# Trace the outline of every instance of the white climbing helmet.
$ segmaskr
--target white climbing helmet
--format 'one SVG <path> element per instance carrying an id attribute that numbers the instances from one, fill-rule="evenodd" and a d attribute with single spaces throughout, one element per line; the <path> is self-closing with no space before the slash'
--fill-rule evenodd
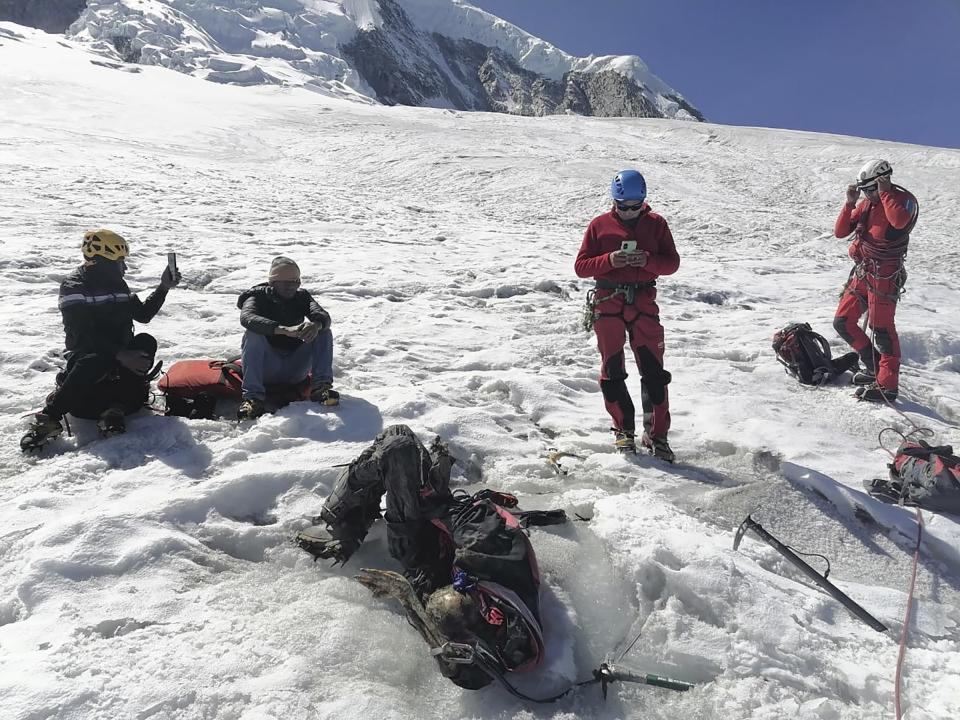
<path id="1" fill-rule="evenodd" d="M 880 159 L 869 161 L 860 168 L 857 177 L 857 185 L 861 187 L 872 183 L 879 177 L 892 175 L 892 167 L 886 160 Z"/>

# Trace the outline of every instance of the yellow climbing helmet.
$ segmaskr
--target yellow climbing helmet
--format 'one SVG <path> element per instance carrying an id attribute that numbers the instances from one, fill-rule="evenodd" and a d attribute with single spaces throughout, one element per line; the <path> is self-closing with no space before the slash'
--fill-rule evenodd
<path id="1" fill-rule="evenodd" d="M 116 261 L 129 256 L 129 249 L 124 238 L 109 229 L 101 228 L 102 229 L 86 231 L 82 245 L 82 253 L 87 260 L 92 260 L 96 257 L 102 257 L 108 260 Z"/>

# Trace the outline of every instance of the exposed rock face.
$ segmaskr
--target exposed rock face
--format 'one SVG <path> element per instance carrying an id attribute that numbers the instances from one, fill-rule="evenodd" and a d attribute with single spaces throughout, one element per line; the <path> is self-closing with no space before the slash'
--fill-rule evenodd
<path id="1" fill-rule="evenodd" d="M 63 34 L 71 24 L 77 20 L 86 5 L 86 0 L 0 0 L 0 21 L 9 21 L 22 25 L 39 29 L 49 33 Z"/>
<path id="2" fill-rule="evenodd" d="M 116 61 L 161 66 L 221 83 L 302 85 L 330 95 L 365 102 L 499 112 L 535 116 L 566 113 L 597 116 L 663 117 L 702 120 L 702 115 L 656 75 L 636 55 L 577 58 L 473 6 L 453 0 L 161 0 L 86 0 L 86 8 L 70 28 L 71 37 Z M 65 6 L 85 0 L 0 0 L 1 4 Z"/>
<path id="3" fill-rule="evenodd" d="M 448 105 L 460 110 L 477 110 L 539 116 L 569 112 L 593 116 L 663 117 L 664 113 L 648 98 L 649 90 L 616 71 L 588 72 L 568 71 L 559 82 L 524 68 L 501 50 L 466 39 L 453 39 L 439 33 L 425 34 L 414 27 L 403 10 L 392 0 L 378 0 L 383 23 L 381 27 L 360 30 L 352 41 L 340 49 L 383 103 L 406 105 Z M 701 113 L 677 96 L 668 97 L 698 120 L 703 120 Z"/>
<path id="4" fill-rule="evenodd" d="M 439 52 L 427 36 L 416 29 L 401 8 L 390 0 L 380 2 L 380 9 L 384 24 L 379 28 L 359 31 L 353 41 L 341 46 L 342 54 L 376 93 L 379 100 L 385 104 L 418 106 L 434 104 L 442 98 L 448 100 L 451 106 L 465 110 L 485 110 L 465 87 L 458 88 L 456 83 L 436 62 Z"/>

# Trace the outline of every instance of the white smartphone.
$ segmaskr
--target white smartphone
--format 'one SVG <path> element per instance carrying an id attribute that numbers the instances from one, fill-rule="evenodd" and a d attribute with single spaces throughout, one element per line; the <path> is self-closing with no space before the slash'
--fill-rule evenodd
<path id="1" fill-rule="evenodd" d="M 176 277 L 177 269 L 176 256 L 176 252 L 168 252 L 167 257 L 168 269 L 170 270 L 171 276 Z"/>
<path id="2" fill-rule="evenodd" d="M 621 246 L 621 250 L 625 252 L 632 253 L 636 252 L 637 246 L 637 240 L 623 240 Z"/>

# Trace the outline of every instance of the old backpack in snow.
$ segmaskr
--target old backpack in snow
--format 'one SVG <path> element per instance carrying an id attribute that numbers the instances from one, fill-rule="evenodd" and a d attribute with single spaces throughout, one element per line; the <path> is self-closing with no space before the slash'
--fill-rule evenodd
<path id="1" fill-rule="evenodd" d="M 914 441 L 906 440 L 898 449 L 893 461 L 889 466 L 889 478 L 872 480 L 867 487 L 871 495 L 887 502 L 919 507 L 933 511 L 960 514 L 960 457 L 953 455 L 953 446 L 931 446 L 922 440 Z"/>
<path id="2" fill-rule="evenodd" d="M 792 323 L 776 333 L 773 338 L 772 346 L 779 362 L 801 383 L 807 385 L 821 385 L 858 366 L 858 356 L 856 352 L 850 352 L 834 360 L 827 340 L 821 335 L 813 331 L 808 323 Z"/>

